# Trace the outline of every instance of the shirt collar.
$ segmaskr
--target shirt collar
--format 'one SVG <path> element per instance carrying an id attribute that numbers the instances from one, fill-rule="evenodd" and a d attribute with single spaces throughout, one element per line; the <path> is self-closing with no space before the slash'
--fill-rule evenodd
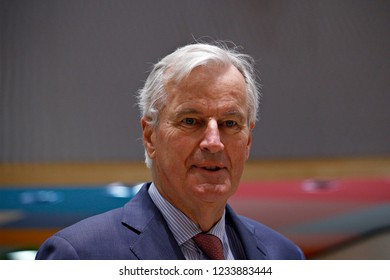
<path id="1" fill-rule="evenodd" d="M 202 231 L 197 225 L 182 212 L 166 200 L 159 192 L 153 182 L 148 191 L 151 198 L 164 217 L 176 240 L 180 246 L 188 240 L 194 236 Z M 225 210 L 222 217 L 216 224 L 208 233 L 215 235 L 221 240 L 224 240 L 224 237 L 226 237 L 225 224 Z"/>

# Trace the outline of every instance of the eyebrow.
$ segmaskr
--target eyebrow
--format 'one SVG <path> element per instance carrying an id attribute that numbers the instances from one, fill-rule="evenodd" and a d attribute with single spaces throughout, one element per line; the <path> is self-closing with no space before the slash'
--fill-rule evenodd
<path id="1" fill-rule="evenodd" d="M 229 111 L 228 111 L 222 114 L 225 116 L 226 115 L 230 116 L 229 115 L 235 116 L 242 117 L 243 117 L 243 115 L 241 111 L 239 110 L 231 110 Z"/>
<path id="2" fill-rule="evenodd" d="M 201 112 L 193 108 L 186 108 L 184 109 L 179 111 L 175 113 L 175 117 L 178 118 L 179 118 L 184 115 L 201 115 Z"/>
<path id="3" fill-rule="evenodd" d="M 199 110 L 192 108 L 186 108 L 184 109 L 179 111 L 175 113 L 175 117 L 178 118 L 185 115 L 202 115 L 202 111 L 201 113 Z M 238 118 L 241 122 L 244 122 L 245 118 L 245 117 L 241 111 L 239 110 L 234 109 L 227 111 L 222 114 L 222 117 L 231 116 Z"/>

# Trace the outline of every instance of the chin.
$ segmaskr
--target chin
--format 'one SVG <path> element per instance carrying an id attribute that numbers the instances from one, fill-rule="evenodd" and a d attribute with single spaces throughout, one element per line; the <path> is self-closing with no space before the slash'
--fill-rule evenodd
<path id="1" fill-rule="evenodd" d="M 230 196 L 234 194 L 235 191 L 230 184 L 222 183 L 223 184 L 217 183 L 218 184 L 210 183 L 203 183 L 195 186 L 194 190 L 195 194 L 194 195 L 198 197 L 200 199 L 204 201 L 209 202 L 226 201 Z"/>

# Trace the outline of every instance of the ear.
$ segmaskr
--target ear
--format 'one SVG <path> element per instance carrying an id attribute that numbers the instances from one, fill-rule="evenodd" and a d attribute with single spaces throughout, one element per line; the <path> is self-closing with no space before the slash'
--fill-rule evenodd
<path id="1" fill-rule="evenodd" d="M 141 120 L 141 126 L 143 135 L 143 139 L 145 150 L 150 158 L 153 159 L 155 156 L 156 150 L 155 152 L 154 139 L 154 129 L 148 120 L 144 117 Z"/>
<path id="2" fill-rule="evenodd" d="M 249 158 L 250 153 L 250 149 L 252 142 L 252 132 L 255 126 L 255 124 L 253 123 L 251 123 L 249 128 L 249 132 L 247 145 L 246 150 L 246 160 L 250 159 Z"/>

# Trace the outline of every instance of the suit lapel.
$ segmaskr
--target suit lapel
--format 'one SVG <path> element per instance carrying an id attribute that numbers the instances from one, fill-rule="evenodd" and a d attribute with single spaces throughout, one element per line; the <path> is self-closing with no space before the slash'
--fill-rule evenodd
<path id="1" fill-rule="evenodd" d="M 244 249 L 247 259 L 252 260 L 256 260 L 267 259 L 267 252 L 265 248 L 261 243 L 256 237 L 255 230 L 253 226 L 243 221 L 237 216 L 228 204 L 226 208 L 227 214 L 227 218 L 234 228 L 240 239 L 242 245 Z"/>
<path id="2" fill-rule="evenodd" d="M 134 233 L 129 235 L 129 243 L 130 249 L 136 257 L 142 260 L 163 259 L 163 260 L 176 259 L 185 259 L 183 254 L 164 218 L 151 199 L 148 193 L 148 188 L 150 184 L 145 184 L 138 193 L 123 209 L 122 223 Z"/>

